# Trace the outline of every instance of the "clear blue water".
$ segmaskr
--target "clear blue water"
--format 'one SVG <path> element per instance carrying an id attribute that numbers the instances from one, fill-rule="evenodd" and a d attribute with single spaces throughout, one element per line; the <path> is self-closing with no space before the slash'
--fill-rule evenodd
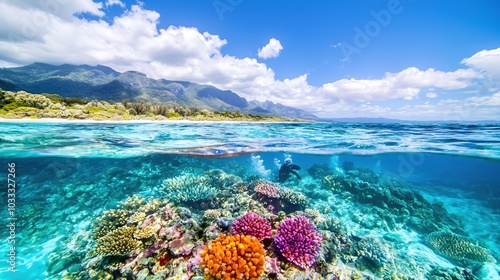
<path id="1" fill-rule="evenodd" d="M 8 255 L 10 250 L 8 225 L 11 221 L 7 205 L 2 208 L 1 255 L 0 279 L 61 279 L 65 274 L 70 279 L 86 279 L 74 276 L 81 272 L 88 273 L 87 254 L 95 243 L 91 234 L 92 223 L 107 209 L 113 209 L 130 196 L 139 195 L 149 199 L 169 196 L 159 190 L 163 180 L 186 174 L 200 174 L 215 169 L 240 177 L 245 182 L 257 177 L 276 183 L 277 165 L 289 156 L 300 168 L 301 181 L 293 176 L 281 185 L 304 194 L 310 200 L 306 208 L 320 211 L 324 216 L 337 219 L 348 231 L 343 233 L 354 240 L 374 240 L 388 251 L 391 265 L 374 269 L 367 266 L 361 253 L 342 251 L 319 262 L 324 266 L 342 259 L 347 271 L 350 266 L 381 280 L 391 274 L 422 279 L 430 276 L 434 267 L 448 272 L 456 268 L 471 272 L 475 279 L 498 279 L 500 270 L 496 262 L 464 262 L 442 254 L 424 241 L 433 230 L 447 230 L 476 241 L 497 261 L 500 257 L 500 125 L 418 124 L 348 124 L 314 123 L 201 123 L 192 122 L 162 123 L 20 122 L 0 122 L 0 167 L 2 201 L 8 201 L 8 173 L 15 173 L 16 192 L 15 211 L 15 273 L 9 271 Z M 379 203 L 354 190 L 334 191 L 324 184 L 324 177 L 333 174 L 363 178 L 358 174 L 370 174 L 376 181 L 363 179 L 382 191 L 395 187 L 417 192 L 431 205 L 442 205 L 443 217 L 436 217 L 432 229 L 415 226 L 410 223 L 412 213 L 402 218 L 396 208 Z M 396 222 L 391 226 L 375 226 L 379 209 L 391 214 Z M 195 207 L 190 210 L 204 228 L 214 224 L 200 220 L 204 210 Z M 359 259 L 350 263 L 338 256 L 349 253 Z M 320 279 L 331 279 L 317 265 L 315 270 Z M 305 209 L 287 209 L 285 214 L 291 216 Z M 324 233 L 333 229 L 318 226 Z M 398 237 L 385 239 L 389 233 Z M 13 162 L 16 169 L 8 170 Z M 109 262 L 101 260 L 104 268 Z"/>

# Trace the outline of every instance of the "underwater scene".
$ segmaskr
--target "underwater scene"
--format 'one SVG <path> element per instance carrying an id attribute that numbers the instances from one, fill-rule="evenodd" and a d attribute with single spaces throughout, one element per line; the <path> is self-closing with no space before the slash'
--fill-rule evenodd
<path id="1" fill-rule="evenodd" d="M 266 123 L 152 122 L 72 122 L 0 121 L 0 166 L 2 207 L 0 279 L 381 279 L 500 279 L 500 125 L 447 124 Z"/>

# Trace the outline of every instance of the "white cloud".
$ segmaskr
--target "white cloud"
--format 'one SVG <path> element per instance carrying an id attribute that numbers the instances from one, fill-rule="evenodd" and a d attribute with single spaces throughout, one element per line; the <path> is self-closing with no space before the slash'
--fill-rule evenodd
<path id="1" fill-rule="evenodd" d="M 335 117 L 339 118 L 346 117 L 382 117 L 406 120 L 456 120 L 460 121 L 473 120 L 498 120 L 500 117 L 500 92 L 487 96 L 476 96 L 463 99 L 449 99 L 443 100 L 433 103 L 427 101 L 420 104 L 410 104 L 397 107 L 372 104 L 369 102 L 357 103 L 341 101 L 324 106 L 321 109 L 318 116 L 323 117 Z"/>
<path id="2" fill-rule="evenodd" d="M 124 3 L 119 0 L 107 0 L 105 5 L 108 7 L 110 6 L 117 5 L 123 8 L 125 8 L 126 5 Z"/>
<path id="3" fill-rule="evenodd" d="M 479 52 L 468 58 L 462 59 L 462 63 L 471 67 L 479 70 L 483 72 L 488 75 L 493 76 L 500 79 L 500 48 L 490 50 L 483 50 Z"/>
<path id="4" fill-rule="evenodd" d="M 436 98 L 437 96 L 438 95 L 434 92 L 428 92 L 426 95 L 427 98 Z"/>
<path id="5" fill-rule="evenodd" d="M 275 39 L 276 38 L 271 38 L 268 44 L 263 47 L 263 48 L 258 50 L 258 57 L 265 59 L 278 57 L 280 53 L 283 48 L 279 40 Z"/>
<path id="6" fill-rule="evenodd" d="M 496 120 L 500 119 L 500 92 L 487 96 L 476 96 L 463 99 L 451 99 L 441 100 L 436 103 L 427 103 L 420 105 L 413 105 L 395 110 L 395 113 L 405 119 L 412 118 L 432 120 L 457 120 L 461 121 L 470 120 Z"/>
<path id="7" fill-rule="evenodd" d="M 74 16 L 79 13 L 89 13 L 99 17 L 104 15 L 102 3 L 95 3 L 89 0 L 56 0 L 57 6 L 50 8 L 40 6 L 43 1 L 6 0 L 0 3 L 0 66 L 24 65 L 34 62 L 106 65 L 119 71 L 136 70 L 146 73 L 149 77 L 176 80 L 186 80 L 203 84 L 210 84 L 225 90 L 229 89 L 248 99 L 267 100 L 301 108 L 323 116 L 343 114 L 353 116 L 365 114 L 398 116 L 400 112 L 410 116 L 406 110 L 424 109 L 428 106 L 438 114 L 438 105 L 427 104 L 397 110 L 384 104 L 375 105 L 367 102 L 386 102 L 392 100 L 412 100 L 410 104 L 417 102 L 421 92 L 426 92 L 428 98 L 433 98 L 433 90 L 439 90 L 441 98 L 448 91 L 469 89 L 485 76 L 496 74 L 500 50 L 482 51 L 462 61 L 470 68 L 447 72 L 432 69 L 422 70 L 412 66 L 396 73 L 387 73 L 379 79 L 342 79 L 327 83 L 319 87 L 310 85 L 306 74 L 281 80 L 276 80 L 274 70 L 253 58 L 241 58 L 221 54 L 221 48 L 228 42 L 216 35 L 201 31 L 193 27 L 173 26 L 158 28 L 160 14 L 138 5 L 134 5 L 109 23 L 103 20 L 90 20 Z M 491 95 L 493 87 L 488 87 L 490 97 L 476 97 L 467 101 L 470 106 L 485 107 L 490 113 L 494 111 L 489 104 L 496 102 L 497 95 Z M 283 48 L 277 39 L 272 38 L 269 43 L 259 51 L 259 57 L 276 57 Z M 29 19 L 20 24 L 18 18 Z M 425 112 L 432 116 L 430 109 Z M 470 94 L 478 91 L 469 90 Z"/>
<path id="8" fill-rule="evenodd" d="M 422 89 L 430 87 L 449 90 L 461 89 L 471 85 L 471 79 L 478 78 L 482 76 L 471 69 L 459 69 L 453 72 L 446 72 L 438 71 L 432 68 L 424 71 L 418 69 L 414 67 L 410 67 L 398 73 L 386 73 L 385 77 L 381 79 L 343 79 L 330 83 L 324 84 L 320 90 L 321 94 L 329 95 L 332 99 L 351 101 L 377 101 L 393 99 L 399 99 L 412 100 L 416 98 Z"/>
<path id="9" fill-rule="evenodd" d="M 475 69 L 484 75 L 484 79 L 478 81 L 481 92 L 495 92 L 500 90 L 500 48 L 491 50 L 483 50 L 479 52 L 468 58 L 463 59 L 462 63 Z"/>

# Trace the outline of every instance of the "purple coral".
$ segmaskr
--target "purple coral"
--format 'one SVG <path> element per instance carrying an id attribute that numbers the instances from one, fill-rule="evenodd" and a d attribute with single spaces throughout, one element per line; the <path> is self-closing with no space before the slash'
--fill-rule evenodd
<path id="1" fill-rule="evenodd" d="M 294 218 L 287 218 L 280 223 L 277 230 L 277 234 L 275 240 L 277 247 L 282 255 L 291 262 L 300 267 L 305 268 L 309 267 L 314 263 L 316 258 L 319 253 L 320 244 L 322 240 L 322 235 L 316 231 L 313 224 L 304 216 L 297 216 Z"/>
<path id="2" fill-rule="evenodd" d="M 271 226 L 269 222 L 264 218 L 253 212 L 249 212 L 240 217 L 236 220 L 235 220 L 233 224 L 232 229 L 233 234 L 241 234 L 246 235 L 253 236 L 260 240 L 272 236 Z"/>

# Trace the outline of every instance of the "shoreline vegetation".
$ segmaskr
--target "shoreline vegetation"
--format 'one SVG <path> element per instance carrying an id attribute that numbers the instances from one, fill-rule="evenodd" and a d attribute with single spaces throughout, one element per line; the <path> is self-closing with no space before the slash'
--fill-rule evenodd
<path id="1" fill-rule="evenodd" d="M 12 91 L 3 91 L 0 87 L 0 119 L 26 119 L 30 120 L 43 119 L 80 120 L 109 121 L 180 121 L 184 120 L 193 121 L 244 121 L 267 122 L 311 122 L 308 120 L 298 119 L 275 116 L 266 116 L 246 114 L 239 112 L 220 112 L 201 109 L 194 107 L 186 107 L 178 105 L 159 104 L 146 102 L 139 102 L 127 100 L 120 102 L 112 102 L 93 100 L 87 100 L 79 98 L 69 97 L 63 97 L 57 94 L 34 94 L 23 91 L 14 92 Z"/>

